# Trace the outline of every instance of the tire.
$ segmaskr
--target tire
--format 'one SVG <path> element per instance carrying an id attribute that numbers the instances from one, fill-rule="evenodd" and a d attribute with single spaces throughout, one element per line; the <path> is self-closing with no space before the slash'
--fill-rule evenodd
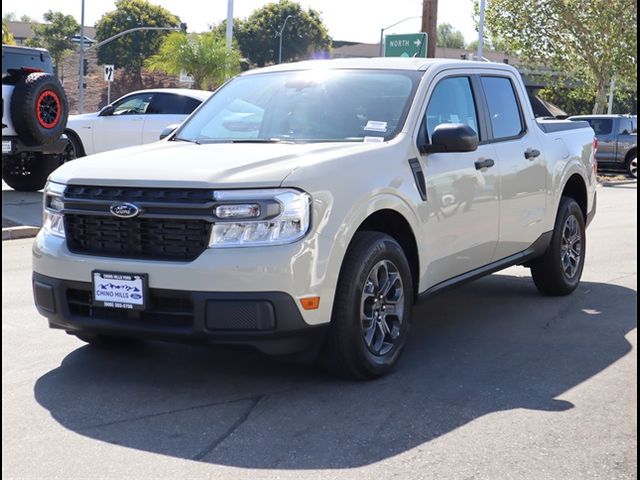
<path id="1" fill-rule="evenodd" d="M 531 270 L 534 283 L 541 293 L 551 296 L 563 296 L 572 293 L 579 285 L 583 270 L 586 252 L 586 232 L 584 216 L 580 207 L 574 199 L 562 196 L 550 245 L 545 255 L 532 263 Z"/>
<path id="2" fill-rule="evenodd" d="M 633 154 L 627 161 L 625 165 L 627 175 L 631 178 L 637 179 L 637 154 Z"/>
<path id="3" fill-rule="evenodd" d="M 11 187 L 17 191 L 37 191 L 42 189 L 45 185 L 49 174 L 58 167 L 60 161 L 57 155 L 31 154 L 3 158 L 2 169 L 2 179 Z"/>
<path id="4" fill-rule="evenodd" d="M 85 332 L 67 332 L 80 340 L 94 347 L 106 348 L 125 347 L 137 343 L 137 340 L 129 337 L 123 337 Z"/>
<path id="5" fill-rule="evenodd" d="M 336 375 L 351 379 L 371 379 L 387 374 L 395 365 L 402 351 L 409 331 L 413 301 L 413 284 L 411 272 L 406 256 L 398 243 L 391 237 L 385 234 L 365 231 L 356 234 L 346 254 L 339 277 L 331 321 L 321 355 L 324 366 Z M 380 295 L 380 288 L 388 286 L 387 293 Z M 386 277 L 390 283 L 376 280 Z M 376 321 L 376 314 L 380 315 Z"/>
<path id="6" fill-rule="evenodd" d="M 78 158 L 85 156 L 84 150 L 81 142 L 74 133 L 68 131 L 64 133 L 66 133 L 68 140 L 67 144 L 63 152 L 59 155 L 60 165 Z"/>
<path id="7" fill-rule="evenodd" d="M 14 127 L 20 138 L 27 146 L 48 145 L 56 141 L 62 134 L 66 127 L 69 109 L 66 95 L 62 86 L 56 77 L 47 73 L 32 73 L 19 79 L 16 84 L 11 100 L 11 116 Z"/>

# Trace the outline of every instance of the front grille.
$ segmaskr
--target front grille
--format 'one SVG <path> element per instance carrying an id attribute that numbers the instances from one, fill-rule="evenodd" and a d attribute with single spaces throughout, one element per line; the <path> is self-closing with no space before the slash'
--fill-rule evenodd
<path id="1" fill-rule="evenodd" d="M 202 189 L 176 189 L 116 187 L 81 186 L 71 185 L 66 188 L 65 193 L 65 199 L 71 199 L 101 201 L 114 202 L 114 201 L 137 202 L 171 203 L 200 204 L 213 201 L 213 194 L 212 190 Z"/>
<path id="2" fill-rule="evenodd" d="M 66 292 L 67 304 L 70 314 L 87 318 L 125 322 L 127 326 L 164 329 L 168 328 L 183 329 L 189 329 L 193 327 L 194 308 L 188 293 L 153 289 L 149 289 L 148 307 L 145 311 L 135 310 L 123 310 L 93 306 L 91 290 L 74 289 L 70 288 Z"/>
<path id="3" fill-rule="evenodd" d="M 174 261 L 192 261 L 202 254 L 208 245 L 211 231 L 211 223 L 202 220 L 180 219 L 164 219 L 146 218 L 120 219 L 108 216 L 76 214 L 65 214 L 64 221 L 68 249 L 75 253 L 125 258 Z"/>

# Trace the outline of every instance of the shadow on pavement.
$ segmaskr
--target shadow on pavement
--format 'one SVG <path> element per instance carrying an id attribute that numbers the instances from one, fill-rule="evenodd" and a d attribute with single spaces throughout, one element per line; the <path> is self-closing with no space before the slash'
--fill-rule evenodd
<path id="1" fill-rule="evenodd" d="M 237 467 L 293 469 L 327 469 L 357 467 L 385 459 L 426 443 L 489 413 L 518 408 L 557 412 L 573 408 L 571 403 L 556 398 L 605 369 L 632 349 L 624 336 L 636 326 L 636 291 L 608 284 L 585 283 L 571 296 L 557 299 L 539 296 L 529 278 L 495 275 L 425 301 L 415 308 L 411 339 L 394 374 L 372 382 L 344 382 L 307 367 L 287 364 L 251 351 L 234 351 L 158 343 L 142 343 L 135 348 L 107 351 L 82 346 L 68 355 L 59 367 L 42 376 L 35 385 L 35 398 L 61 425 L 81 435 L 130 448 L 172 456 Z"/>

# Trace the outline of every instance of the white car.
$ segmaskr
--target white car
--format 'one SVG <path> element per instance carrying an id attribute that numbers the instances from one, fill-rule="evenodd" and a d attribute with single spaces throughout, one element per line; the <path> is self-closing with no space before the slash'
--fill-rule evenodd
<path id="1" fill-rule="evenodd" d="M 209 91 L 186 89 L 170 89 L 166 88 L 135 91 L 102 108 L 99 112 L 69 116 L 66 133 L 70 141 L 66 154 L 69 159 L 120 148 L 139 145 L 156 141 L 166 126 L 181 123 L 204 101 L 213 93 Z"/>

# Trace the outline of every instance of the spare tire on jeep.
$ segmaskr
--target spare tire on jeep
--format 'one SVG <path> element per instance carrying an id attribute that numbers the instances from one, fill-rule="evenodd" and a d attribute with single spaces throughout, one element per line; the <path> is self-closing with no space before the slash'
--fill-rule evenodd
<path id="1" fill-rule="evenodd" d="M 69 109 L 66 95 L 58 79 L 53 75 L 46 73 L 39 72 L 29 74 L 18 79 L 11 100 L 11 118 L 15 129 L 25 144 L 31 146 L 52 144 L 61 136 L 66 126 Z"/>

